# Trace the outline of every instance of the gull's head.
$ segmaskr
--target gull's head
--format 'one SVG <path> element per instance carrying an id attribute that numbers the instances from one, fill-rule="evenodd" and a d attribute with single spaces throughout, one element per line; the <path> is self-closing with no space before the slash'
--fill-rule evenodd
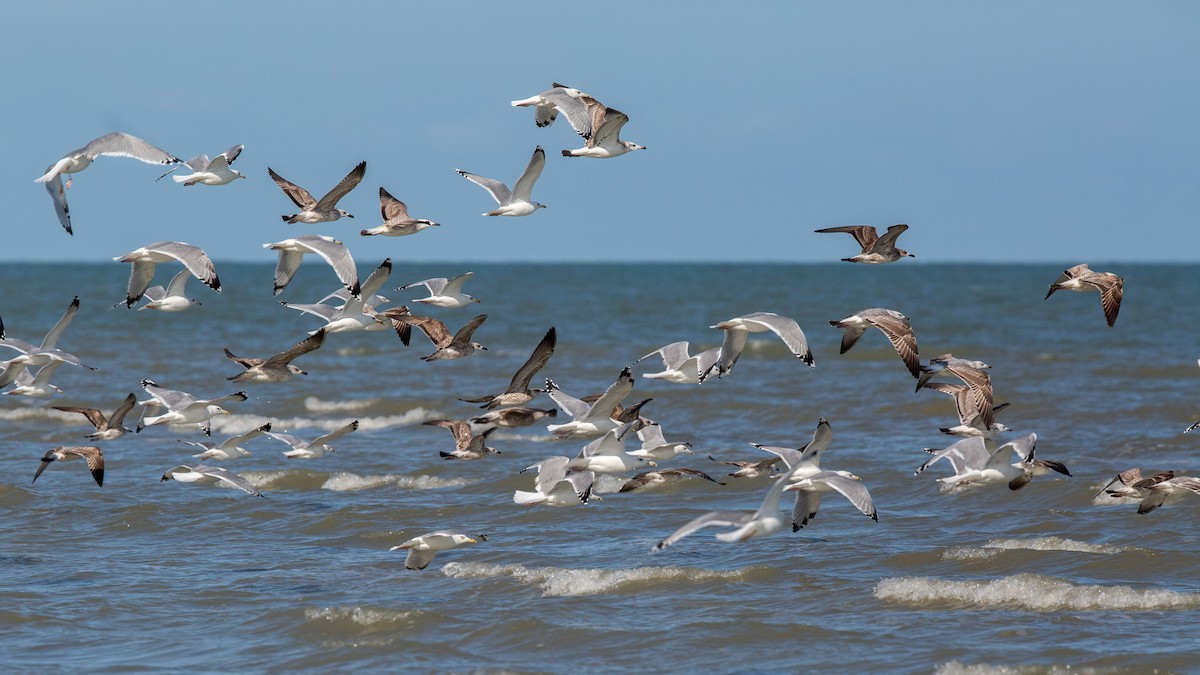
<path id="1" fill-rule="evenodd" d="M 231 172 L 235 174 L 238 178 L 244 179 L 248 177 L 244 174 L 235 170 L 231 170 Z"/>
<path id="2" fill-rule="evenodd" d="M 694 454 L 694 452 L 691 448 L 690 443 L 681 443 L 675 445 L 673 449 L 678 454 Z"/>
<path id="3" fill-rule="evenodd" d="M 337 211 L 341 217 L 354 218 L 353 214 L 341 209 L 338 209 Z"/>
<path id="4" fill-rule="evenodd" d="M 915 255 L 906 251 L 907 250 L 897 248 L 895 251 L 903 257 L 911 257 L 915 258 Z"/>
<path id="5" fill-rule="evenodd" d="M 489 349 L 485 346 L 481 344 L 476 342 L 471 342 L 473 343 L 470 343 L 474 349 L 479 350 L 487 350 Z"/>
<path id="6" fill-rule="evenodd" d="M 541 204 L 542 203 L 533 202 L 535 209 L 546 208 L 547 208 L 547 205 Z"/>
<path id="7" fill-rule="evenodd" d="M 621 143 L 628 151 L 641 150 L 646 149 L 646 146 L 641 145 L 627 141 L 622 140 Z"/>
<path id="8" fill-rule="evenodd" d="M 287 367 L 289 373 L 293 375 L 307 375 L 307 372 L 292 364 L 288 364 Z"/>
<path id="9" fill-rule="evenodd" d="M 473 544 L 478 543 L 477 540 L 469 536 L 461 534 L 455 534 L 452 538 L 456 545 Z"/>

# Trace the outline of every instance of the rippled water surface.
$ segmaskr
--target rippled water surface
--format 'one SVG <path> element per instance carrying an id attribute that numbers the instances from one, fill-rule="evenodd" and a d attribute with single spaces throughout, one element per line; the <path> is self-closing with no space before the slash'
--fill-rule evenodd
<path id="1" fill-rule="evenodd" d="M 433 351 L 422 337 L 405 349 L 391 331 L 332 335 L 323 348 L 296 361 L 310 373 L 285 383 L 248 385 L 249 398 L 213 423 L 214 441 L 270 421 L 276 430 L 311 438 L 357 418 L 361 426 L 321 460 L 286 460 L 279 442 L 262 437 L 246 444 L 253 456 L 222 464 L 252 481 L 267 497 L 260 500 L 235 490 L 159 481 L 164 470 L 188 460 L 198 430 L 157 426 L 101 444 L 108 464 L 104 488 L 93 484 L 81 462 L 54 464 L 32 485 L 41 454 L 54 445 L 86 443 L 87 421 L 49 405 L 90 405 L 109 411 L 144 378 L 207 398 L 237 390 L 226 378 L 241 370 L 221 350 L 261 357 L 289 347 L 315 326 L 315 319 L 281 308 L 270 294 L 271 267 L 218 263 L 224 293 L 189 285 L 202 306 L 176 315 L 106 309 L 124 296 L 124 265 L 0 267 L 0 312 L 7 335 L 37 343 L 76 294 L 83 305 L 59 344 L 99 370 L 63 367 L 53 380 L 66 391 L 54 400 L 0 399 L 0 661 L 6 669 L 398 670 L 403 668 L 572 672 L 615 670 L 897 670 L 957 672 L 1048 670 L 1193 671 L 1200 620 L 1200 496 L 1138 516 L 1133 505 L 1095 506 L 1091 498 L 1116 472 L 1133 467 L 1197 474 L 1200 436 L 1180 433 L 1200 416 L 1200 323 L 1194 310 L 1200 278 L 1193 266 L 1092 265 L 1126 278 L 1125 302 L 1115 329 L 1106 328 L 1097 294 L 1043 294 L 1062 266 L 819 265 L 398 265 L 388 286 L 475 269 L 468 291 L 483 302 L 462 310 L 428 310 L 455 328 L 480 312 L 490 316 L 475 335 L 489 350 L 460 361 L 424 363 L 418 357 Z M 772 337 L 756 336 L 731 375 L 696 388 L 639 378 L 630 401 L 653 397 L 643 412 L 697 452 L 671 464 L 710 472 L 728 484 L 693 481 L 639 494 L 619 494 L 620 479 L 605 477 L 593 502 L 576 508 L 521 507 L 512 503 L 512 491 L 531 489 L 532 477 L 518 471 L 551 454 L 573 454 L 582 443 L 551 440 L 543 426 L 497 430 L 490 441 L 502 454 L 474 462 L 442 461 L 451 435 L 419 422 L 477 412 L 457 399 L 500 392 L 550 325 L 558 327 L 558 350 L 543 373 L 575 396 L 601 392 L 625 365 L 669 341 L 690 340 L 696 349 L 719 344 L 715 322 L 754 311 L 773 311 L 797 318 L 813 347 L 816 368 L 808 369 Z M 927 448 L 950 443 L 936 428 L 956 421 L 950 399 L 915 384 L 880 332 L 872 331 L 846 356 L 829 321 L 877 305 L 910 315 L 925 359 L 945 352 L 989 362 L 997 401 L 1013 402 L 1001 419 L 1017 433 L 1038 432 L 1038 456 L 1067 463 L 1073 477 L 1041 476 L 1016 493 L 1003 486 L 940 494 L 941 465 L 914 477 Z M 702 531 L 655 555 L 650 547 L 707 509 L 757 509 L 770 481 L 722 478 L 723 467 L 706 459 L 761 459 L 750 443 L 797 447 L 808 441 L 819 416 L 830 419 L 835 437 L 822 466 L 861 475 L 880 512 L 875 524 L 835 494 L 807 529 L 729 545 Z M 387 550 L 410 537 L 441 528 L 488 535 L 488 541 L 442 554 L 422 573 L 404 570 L 403 552 Z M 311 303 L 334 288 L 329 270 L 308 262 L 280 299 Z M 384 290 L 394 302 L 411 301 L 407 291 Z"/>

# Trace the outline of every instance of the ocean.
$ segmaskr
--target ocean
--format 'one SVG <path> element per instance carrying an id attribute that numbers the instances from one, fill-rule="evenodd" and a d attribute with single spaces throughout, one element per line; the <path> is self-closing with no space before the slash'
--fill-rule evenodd
<path id="1" fill-rule="evenodd" d="M 264 357 L 293 345 L 321 323 L 276 302 L 314 302 L 338 285 L 329 267 L 306 259 L 290 287 L 271 297 L 272 265 L 217 263 L 224 290 L 219 296 L 192 279 L 187 291 L 203 305 L 178 314 L 108 308 L 123 299 L 128 265 L 6 264 L 0 268 L 0 312 L 7 335 L 38 343 L 77 294 L 82 308 L 58 344 L 97 370 L 61 367 L 52 381 L 66 392 L 50 400 L 0 399 L 0 664 L 7 671 L 625 671 L 1194 672 L 1200 631 L 1200 495 L 1140 515 L 1133 504 L 1096 506 L 1091 497 L 1120 470 L 1200 472 L 1200 433 L 1181 433 L 1200 417 L 1200 327 L 1193 311 L 1200 279 L 1192 265 L 1092 264 L 1125 277 L 1125 301 L 1114 329 L 1106 327 L 1097 294 L 1059 293 L 1043 301 L 1048 284 L 1071 264 L 942 265 L 905 261 L 888 266 L 747 264 L 398 264 L 382 294 L 456 328 L 480 312 L 489 315 L 474 337 L 489 349 L 456 361 L 423 363 L 432 346 L 419 334 L 406 349 L 391 330 L 330 335 L 322 348 L 295 361 L 309 374 L 281 383 L 238 385 L 225 380 L 242 370 L 221 352 Z M 442 461 L 451 434 L 421 421 L 477 415 L 477 407 L 457 400 L 501 392 L 549 326 L 557 327 L 558 349 L 542 373 L 575 397 L 602 392 L 625 366 L 666 343 L 688 339 L 695 350 L 720 344 L 716 322 L 759 310 L 796 318 L 813 349 L 816 367 L 807 368 L 772 335 L 755 335 L 732 373 L 696 387 L 644 379 L 659 363 L 638 363 L 630 402 L 653 397 L 642 413 L 660 423 L 668 439 L 692 442 L 695 453 L 662 465 L 704 470 L 726 486 L 697 479 L 642 493 L 621 494 L 616 476 L 598 480 L 593 501 L 571 508 L 518 507 L 511 494 L 533 487 L 523 468 L 551 455 L 576 453 L 584 442 L 553 440 L 542 425 L 496 431 L 488 442 L 502 453 L 479 461 Z M 880 331 L 869 331 L 851 352 L 839 356 L 840 331 L 827 323 L 868 307 L 888 307 L 910 316 L 923 360 L 946 352 L 987 362 L 1009 438 L 1036 431 L 1038 457 L 1064 462 L 1072 476 L 1042 475 L 1017 492 L 1000 485 L 943 494 L 936 479 L 950 472 L 943 464 L 913 475 L 957 418 L 949 396 L 921 391 Z M 165 469 L 192 461 L 197 429 L 156 426 L 104 443 L 105 486 L 96 487 L 82 462 L 54 463 L 31 485 L 40 457 L 53 445 L 86 445 L 87 421 L 50 405 L 85 405 L 110 411 L 145 378 L 207 399 L 245 388 L 250 397 L 213 422 L 214 442 L 270 421 L 275 429 L 309 439 L 357 419 L 361 426 L 320 460 L 285 460 L 283 444 L 265 437 L 246 443 L 253 456 L 222 463 L 263 490 L 262 500 L 233 489 L 159 481 Z M 800 448 L 824 416 L 835 435 L 821 466 L 860 475 L 879 512 L 876 524 L 834 493 L 805 530 L 727 544 L 703 529 L 657 554 L 652 545 L 709 509 L 757 509 L 771 480 L 730 478 L 720 461 L 767 458 L 749 443 Z M 474 270 L 465 290 L 483 302 L 460 310 L 425 308 L 396 285 Z M 487 541 L 439 554 L 425 571 L 409 571 L 394 544 L 436 529 L 487 535 Z M 178 266 L 161 265 L 155 282 L 165 284 Z M 379 261 L 358 260 L 363 275 Z"/>

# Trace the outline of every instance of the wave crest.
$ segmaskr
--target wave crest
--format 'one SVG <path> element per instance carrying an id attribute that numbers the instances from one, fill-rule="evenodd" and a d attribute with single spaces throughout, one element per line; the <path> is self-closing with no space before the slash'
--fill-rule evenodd
<path id="1" fill-rule="evenodd" d="M 992 580 L 968 581 L 954 581 L 929 577 L 903 577 L 882 579 L 874 590 L 874 596 L 882 600 L 922 605 L 935 604 L 951 604 L 966 607 L 1008 607 L 1038 611 L 1086 611 L 1090 610 L 1117 611 L 1134 611 L 1200 608 L 1200 594 L 1179 592 L 1155 588 L 1135 588 L 1127 586 L 1083 585 L 1056 578 L 1030 574 L 1021 574 Z"/>
<path id="2" fill-rule="evenodd" d="M 627 586 L 645 583 L 653 584 L 681 580 L 689 581 L 744 580 L 753 569 L 747 568 L 738 570 L 720 571 L 675 567 L 643 567 L 613 570 L 601 569 L 574 569 L 551 567 L 527 567 L 520 565 L 451 562 L 442 567 L 446 576 L 458 578 L 492 578 L 510 576 L 523 583 L 541 586 L 543 597 L 585 596 L 617 591 Z"/>
<path id="3" fill-rule="evenodd" d="M 1104 544 L 1091 544 L 1060 537 L 1051 536 L 1027 539 L 994 539 L 979 547 L 954 547 L 942 552 L 943 559 L 958 560 L 991 558 L 1006 550 L 1061 551 L 1111 555 L 1116 554 L 1128 549 Z"/>

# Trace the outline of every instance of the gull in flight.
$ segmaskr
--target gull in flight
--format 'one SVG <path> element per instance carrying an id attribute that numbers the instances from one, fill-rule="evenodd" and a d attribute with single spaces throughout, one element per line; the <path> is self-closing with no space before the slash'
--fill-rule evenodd
<path id="1" fill-rule="evenodd" d="M 960 424 L 954 427 L 940 428 L 941 432 L 949 435 L 970 436 L 981 436 L 989 439 L 1000 433 L 1012 430 L 1000 422 L 993 422 L 988 428 L 983 425 L 981 411 L 977 408 L 969 387 L 964 384 L 936 382 L 927 382 L 921 387 L 948 394 L 954 399 Z M 992 415 L 1008 407 L 1008 402 L 991 407 Z"/>
<path id="2" fill-rule="evenodd" d="M 465 534 L 439 531 L 425 534 L 409 540 L 397 546 L 391 547 L 388 551 L 403 550 L 409 551 L 404 562 L 407 570 L 423 570 L 432 562 L 438 552 L 449 550 L 468 544 L 475 544 L 479 541 L 486 541 L 487 537 L 479 534 L 477 539 Z"/>
<path id="3" fill-rule="evenodd" d="M 353 258 L 342 242 L 328 236 L 314 234 L 295 237 L 272 243 L 263 244 L 264 248 L 280 251 L 274 277 L 274 295 L 278 295 L 290 282 L 301 262 L 304 254 L 316 254 L 326 261 L 334 270 L 339 279 L 355 298 L 360 296 L 360 285 L 356 268 Z"/>
<path id="4" fill-rule="evenodd" d="M 14 338 L 6 337 L 3 321 L 0 319 L 0 346 L 16 350 L 20 355 L 7 362 L 7 377 L 0 376 L 0 381 L 7 385 L 23 372 L 21 367 L 42 367 L 53 361 L 60 361 L 94 370 L 94 368 L 85 365 L 74 355 L 57 348 L 57 343 L 62 334 L 70 324 L 79 308 L 79 297 L 75 296 L 62 317 L 46 334 L 39 346 Z"/>
<path id="5" fill-rule="evenodd" d="M 439 223 L 429 220 L 411 218 L 405 203 L 395 198 L 381 186 L 379 192 L 383 224 L 371 229 L 364 229 L 360 231 L 360 236 L 373 236 L 377 235 L 397 237 L 411 235 L 433 226 L 439 226 Z"/>
<path id="6" fill-rule="evenodd" d="M 930 359 L 928 366 L 921 366 L 915 391 L 920 391 L 933 377 L 945 374 L 955 376 L 969 388 L 968 406 L 961 407 L 964 412 L 973 411 L 979 415 L 978 424 L 971 422 L 972 416 L 962 423 L 977 426 L 982 431 L 992 430 L 994 423 L 994 414 L 999 407 L 993 405 L 993 391 L 989 375 L 984 370 L 991 367 L 983 362 L 958 358 L 948 353 Z"/>
<path id="7" fill-rule="evenodd" d="M 1065 465 L 1057 461 L 1036 459 L 1035 454 L 1037 434 L 1031 433 L 997 447 L 992 441 L 977 436 L 967 437 L 941 450 L 925 448 L 932 457 L 914 472 L 920 473 L 939 460 L 944 459 L 951 463 L 955 475 L 938 479 L 947 491 L 964 487 L 1007 483 L 1010 490 L 1019 490 L 1031 481 L 1033 477 L 1054 471 L 1067 476 L 1071 475 Z M 1015 453 L 1019 461 L 1010 463 L 1011 453 Z"/>
<path id="8" fill-rule="evenodd" d="M 328 443 L 358 429 L 359 425 L 358 419 L 354 421 L 329 433 L 308 441 L 289 435 L 270 432 L 264 432 L 267 436 L 288 444 L 292 449 L 283 453 L 287 458 L 313 459 L 323 457 L 326 451 L 331 452 L 336 451 Z"/>
<path id="9" fill-rule="evenodd" d="M 636 434 L 642 445 L 639 449 L 628 452 L 632 456 L 659 461 L 667 461 L 683 454 L 694 454 L 690 443 L 686 442 L 680 443 L 673 443 L 667 442 L 659 424 L 653 422 L 646 424 L 640 424 Z"/>
<path id="10" fill-rule="evenodd" d="M 248 397 L 245 392 L 239 392 L 209 400 L 197 399 L 190 394 L 181 391 L 165 389 L 148 379 L 143 379 L 141 383 L 144 390 L 151 395 L 151 399 L 140 402 L 143 407 L 143 416 L 135 430 L 138 434 L 145 427 L 164 424 L 205 424 L 204 429 L 205 434 L 211 436 L 211 418 L 217 415 L 230 413 L 217 403 L 227 401 L 245 401 Z M 164 408 L 165 412 L 159 415 L 152 414 Z"/>
<path id="11" fill-rule="evenodd" d="M 179 312 L 190 308 L 193 304 L 200 305 L 201 303 L 186 296 L 185 290 L 188 279 L 192 276 L 191 271 L 185 268 L 174 276 L 166 288 L 157 285 L 147 288 L 142 295 L 148 300 L 147 304 L 139 307 L 138 311 L 152 309 L 167 312 Z"/>
<path id="12" fill-rule="evenodd" d="M 451 334 L 444 323 L 432 317 L 421 317 L 409 315 L 406 307 L 389 309 L 381 315 L 389 318 L 402 341 L 407 346 L 412 327 L 420 328 L 437 348 L 434 352 L 421 358 L 425 361 L 458 359 L 470 355 L 479 350 L 487 350 L 482 344 L 470 340 L 474 332 L 487 318 L 486 314 L 477 316 L 462 327 L 455 334 Z"/>
<path id="13" fill-rule="evenodd" d="M 635 364 L 652 356 L 658 355 L 663 363 L 664 370 L 656 373 L 647 373 L 642 376 L 648 379 L 658 379 L 673 383 L 688 384 L 699 384 L 701 375 L 708 372 L 716 363 L 720 354 L 720 347 L 711 348 L 693 356 L 689 354 L 689 342 L 679 341 L 664 346 L 638 359 Z"/>
<path id="14" fill-rule="evenodd" d="M 547 428 L 553 435 L 560 439 L 581 438 L 594 438 L 618 427 L 620 422 L 612 418 L 617 406 L 632 390 L 634 383 L 630 368 L 626 367 L 620 373 L 617 379 L 594 403 L 590 404 L 566 394 L 550 379 L 545 380 L 547 391 L 552 400 L 565 412 L 573 417 L 572 421 L 562 424 L 550 424 Z"/>
<path id="15" fill-rule="evenodd" d="M 1189 493 L 1200 494 L 1200 478 L 1188 476 L 1176 476 L 1173 471 L 1167 471 L 1143 478 L 1139 467 L 1120 473 L 1111 481 L 1093 499 L 1093 503 L 1117 503 L 1131 500 L 1139 503 L 1137 513 L 1144 514 L 1149 513 L 1165 503 L 1169 498 Z M 1104 502 L 1099 501 L 1102 494 L 1110 499 Z M 1115 487 L 1116 482 L 1121 484 Z"/>
<path id="16" fill-rule="evenodd" d="M 768 312 L 756 312 L 718 323 L 710 328 L 718 328 L 724 330 L 724 337 L 716 363 L 698 377 L 701 383 L 715 372 L 718 378 L 732 370 L 745 347 L 748 334 L 771 331 L 781 338 L 791 353 L 802 360 L 810 367 L 814 367 L 813 356 L 805 336 L 795 320 Z"/>
<path id="17" fill-rule="evenodd" d="M 126 307 L 132 307 L 146 292 L 158 264 L 179 261 L 191 274 L 218 293 L 222 290 L 213 262 L 202 249 L 182 242 L 168 241 L 159 241 L 134 250 L 127 254 L 112 258 L 117 262 L 132 263 L 125 301 Z"/>
<path id="18" fill-rule="evenodd" d="M 207 484 L 224 483 L 241 490 L 253 496 L 265 497 L 251 482 L 239 475 L 220 467 L 196 464 L 194 465 L 180 465 L 167 470 L 163 475 L 159 482 L 171 480 L 186 483 Z"/>
<path id="19" fill-rule="evenodd" d="M 585 445 L 577 456 L 569 461 L 568 468 L 598 473 L 621 474 L 647 466 L 657 466 L 656 461 L 625 452 L 625 435 L 633 423 L 628 423 L 618 428 L 612 429 Z"/>
<path id="20" fill-rule="evenodd" d="M 554 456 L 530 466 L 521 471 L 538 470 L 534 492 L 516 490 L 513 497 L 514 503 L 522 505 L 573 506 L 589 501 L 595 477 L 593 471 L 576 469 L 568 467 L 571 460 L 564 456 Z"/>
<path id="21" fill-rule="evenodd" d="M 482 403 L 481 408 L 490 410 L 503 406 L 521 405 L 528 402 L 545 390 L 529 388 L 530 382 L 533 376 L 544 367 L 553 354 L 556 344 L 556 329 L 552 326 L 547 332 L 528 358 L 514 375 L 507 389 L 499 394 L 472 399 L 459 399 L 465 402 Z"/>
<path id="22" fill-rule="evenodd" d="M 534 107 L 535 125 L 540 128 L 553 124 L 560 112 L 568 117 L 568 122 L 585 138 L 591 138 L 591 119 L 588 114 L 587 107 L 582 99 L 591 97 L 577 89 L 553 82 L 552 88 L 532 97 L 511 102 L 512 107 Z"/>
<path id="23" fill-rule="evenodd" d="M 736 467 L 738 467 L 737 471 L 727 474 L 731 477 L 746 478 L 756 478 L 770 476 L 776 473 L 775 466 L 782 461 L 782 457 L 774 457 L 757 461 L 735 460 L 729 461 L 719 460 L 708 454 L 708 459 L 712 461 Z"/>
<path id="24" fill-rule="evenodd" d="M 283 221 L 292 224 L 299 222 L 310 224 L 335 221 L 343 217 L 354 218 L 352 214 L 344 210 L 336 208 L 338 201 L 358 185 L 365 175 L 366 161 L 361 162 L 334 187 L 318 201 L 306 190 L 284 179 L 268 167 L 269 175 L 279 187 L 301 210 L 297 213 L 290 215 L 281 215 Z"/>
<path id="25" fill-rule="evenodd" d="M 1101 302 L 1107 325 L 1112 328 L 1117 318 L 1123 294 L 1123 279 L 1112 272 L 1097 272 L 1090 270 L 1087 264 L 1079 264 L 1064 271 L 1050 286 L 1044 300 L 1049 298 L 1056 290 L 1067 290 L 1079 292 L 1097 291 L 1101 292 Z"/>
<path id="26" fill-rule="evenodd" d="M 322 328 L 285 351 L 274 355 L 266 359 L 239 357 L 230 352 L 226 347 L 224 351 L 226 356 L 247 370 L 227 379 L 238 383 L 247 382 L 279 382 L 288 380 L 294 375 L 303 375 L 308 373 L 298 367 L 291 364 L 292 360 L 304 354 L 314 351 L 323 345 L 326 331 Z"/>
<path id="27" fill-rule="evenodd" d="M 387 258 L 362 284 L 359 297 L 349 297 L 345 291 L 339 290 L 315 304 L 300 304 L 281 302 L 283 306 L 321 317 L 327 322 L 320 330 L 324 330 L 326 334 L 364 330 L 379 330 L 389 327 L 368 300 L 377 299 L 387 302 L 386 298 L 380 298 L 374 294 L 389 277 L 392 270 L 391 258 Z M 323 304 L 325 300 L 336 297 L 344 301 L 340 307 Z"/>
<path id="28" fill-rule="evenodd" d="M 690 479 L 694 477 L 703 479 L 721 485 L 725 484 L 700 471 L 687 468 L 670 468 L 672 469 L 651 470 L 636 475 L 621 486 L 619 492 L 641 492 L 657 488 L 668 483 L 678 482 Z"/>
<path id="29" fill-rule="evenodd" d="M 869 327 L 879 328 L 889 339 L 893 347 L 904 362 L 913 377 L 920 377 L 920 362 L 917 343 L 908 317 L 894 310 L 882 308 L 867 308 L 859 311 L 841 320 L 830 320 L 830 325 L 844 330 L 839 353 L 844 354 L 855 345 Z"/>
<path id="30" fill-rule="evenodd" d="M 154 146 L 139 138 L 120 132 L 114 132 L 92 140 L 82 148 L 70 152 L 47 168 L 46 173 L 34 181 L 43 183 L 52 198 L 59 221 L 68 234 L 73 234 L 72 226 L 66 198 L 66 191 L 71 185 L 70 179 L 64 186 L 60 174 L 76 173 L 85 169 L 99 156 L 111 156 L 128 157 L 152 164 L 176 164 L 182 160 Z"/>
<path id="31" fill-rule="evenodd" d="M 36 374 L 31 374 L 25 366 L 14 372 L 13 382 L 18 386 L 4 393 L 8 395 L 16 395 L 34 398 L 47 398 L 64 392 L 58 387 L 50 383 L 49 379 L 64 362 L 60 360 L 54 360 L 38 369 Z"/>
<path id="32" fill-rule="evenodd" d="M 136 402 L 136 396 L 131 392 L 107 418 L 100 410 L 91 408 L 58 406 L 52 406 L 57 410 L 65 412 L 82 414 L 95 427 L 95 431 L 86 437 L 90 440 L 113 440 L 122 436 L 130 430 L 123 426 L 124 419 L 134 406 Z"/>
<path id="33" fill-rule="evenodd" d="M 468 272 L 450 279 L 441 277 L 423 280 L 400 286 L 395 290 L 405 290 L 419 286 L 425 286 L 430 295 L 425 298 L 419 298 L 414 301 L 445 308 L 458 308 L 481 301 L 462 292 L 462 287 L 475 273 Z"/>
<path id="34" fill-rule="evenodd" d="M 498 427 L 513 428 L 531 426 L 546 417 L 557 417 L 557 409 L 540 409 L 525 407 L 512 407 L 499 409 L 488 412 L 480 416 L 471 418 L 470 422 L 477 425 L 493 425 Z"/>
<path id="35" fill-rule="evenodd" d="M 489 216 L 527 216 L 546 205 L 531 201 L 531 192 L 545 165 L 545 153 L 541 147 L 537 146 L 527 166 L 511 191 L 503 182 L 477 175 L 458 169 L 454 170 L 464 177 L 487 190 L 500 206 L 482 215 Z"/>
<path id="36" fill-rule="evenodd" d="M 554 83 L 552 88 L 533 97 L 512 102 L 513 107 L 535 107 L 535 123 L 540 127 L 551 125 L 560 112 L 566 116 L 569 123 L 586 141 L 585 147 L 574 150 L 563 150 L 562 155 L 566 157 L 580 157 L 609 158 L 619 156 L 631 151 L 645 149 L 645 147 L 619 138 L 619 133 L 629 119 L 625 114 L 602 104 L 593 97 L 577 89 Z"/>
<path id="37" fill-rule="evenodd" d="M 485 446 L 488 436 L 495 431 L 496 427 L 489 428 L 478 434 L 473 434 L 469 421 L 441 419 L 425 421 L 422 425 L 442 427 L 450 431 L 454 438 L 456 446 L 454 451 L 450 452 L 439 451 L 439 455 L 444 459 L 449 460 L 453 459 L 470 460 L 485 458 L 489 454 L 501 454 L 496 449 Z"/>
<path id="38" fill-rule="evenodd" d="M 905 224 L 897 224 L 888 228 L 885 234 L 879 236 L 875 227 L 864 225 L 854 225 L 828 228 L 816 230 L 815 233 L 849 233 L 855 238 L 861 248 L 861 253 L 852 257 L 840 259 L 847 262 L 870 264 L 881 264 L 894 262 L 904 257 L 914 257 L 916 256 L 895 246 L 896 239 L 910 227 Z"/>
<path id="39" fill-rule="evenodd" d="M 239 144 L 210 160 L 207 155 L 196 156 L 162 175 L 158 180 L 186 165 L 193 173 L 186 175 L 172 175 L 172 181 L 188 186 L 200 184 L 214 186 L 224 185 L 247 176 L 229 167 L 243 151 L 244 146 Z"/>
<path id="40" fill-rule="evenodd" d="M 251 453 L 240 446 L 244 442 L 262 435 L 271 430 L 272 424 L 268 423 L 240 435 L 230 437 L 219 443 L 214 443 L 210 441 L 189 441 L 177 439 L 178 442 L 202 448 L 204 452 L 192 456 L 202 461 L 206 460 L 229 461 L 252 455 Z"/>
<path id="41" fill-rule="evenodd" d="M 785 522 L 780 513 L 780 502 L 783 491 L 800 465 L 798 465 L 777 478 L 767 493 L 762 503 L 756 511 L 743 511 L 721 510 L 708 512 L 690 521 L 650 549 L 652 553 L 659 552 L 698 530 L 708 527 L 731 527 L 735 530 L 716 534 L 716 540 L 724 542 L 744 541 L 752 538 L 769 535 L 781 530 Z"/>
<path id="42" fill-rule="evenodd" d="M 89 470 L 98 486 L 102 486 L 104 477 L 104 458 L 100 448 L 92 446 L 58 446 L 48 451 L 41 459 L 41 463 L 35 474 L 32 482 L 35 482 L 45 469 L 54 461 L 66 461 L 79 458 L 85 459 Z"/>

